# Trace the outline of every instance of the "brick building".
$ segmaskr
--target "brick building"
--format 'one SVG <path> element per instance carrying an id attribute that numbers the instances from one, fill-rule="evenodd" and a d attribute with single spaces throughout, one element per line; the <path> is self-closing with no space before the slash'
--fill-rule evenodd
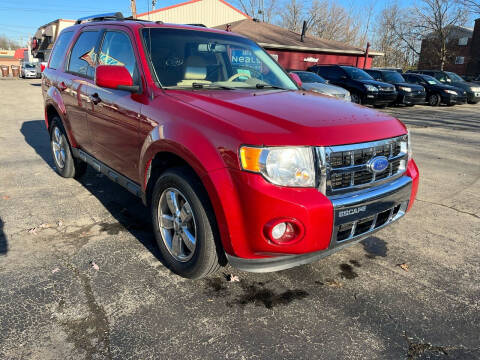
<path id="1" fill-rule="evenodd" d="M 450 26 L 447 38 L 447 58 L 444 70 L 454 72 L 461 75 L 476 75 L 480 74 L 480 19 L 476 19 L 474 29 L 458 26 Z M 437 41 L 434 33 L 428 35 L 422 40 L 421 51 L 418 67 L 420 69 L 440 69 L 440 59 L 435 48 Z"/>

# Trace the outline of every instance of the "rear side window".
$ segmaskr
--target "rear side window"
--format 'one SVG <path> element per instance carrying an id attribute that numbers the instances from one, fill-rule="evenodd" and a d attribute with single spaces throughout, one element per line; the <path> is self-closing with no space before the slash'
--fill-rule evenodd
<path id="1" fill-rule="evenodd" d="M 73 35 L 73 30 L 68 32 L 62 32 L 59 37 L 56 41 L 55 45 L 50 57 L 49 68 L 53 69 L 57 69 L 60 65 L 63 59 L 66 54 L 66 51 L 71 40 Z"/>
<path id="2" fill-rule="evenodd" d="M 88 31 L 81 33 L 73 48 L 71 54 L 68 69 L 69 72 L 90 78 L 94 78 L 94 70 L 96 63 L 96 54 L 95 50 L 99 34 L 99 31 Z"/>
<path id="3" fill-rule="evenodd" d="M 116 31 L 110 31 L 105 33 L 99 56 L 99 64 L 104 65 L 114 65 L 126 67 L 135 82 L 138 78 L 138 75 L 135 56 L 129 37 L 125 33 Z"/>

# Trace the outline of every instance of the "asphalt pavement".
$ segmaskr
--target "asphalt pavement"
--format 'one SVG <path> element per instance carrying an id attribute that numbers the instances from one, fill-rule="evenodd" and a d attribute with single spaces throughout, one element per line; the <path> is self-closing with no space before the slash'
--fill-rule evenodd
<path id="1" fill-rule="evenodd" d="M 405 218 L 358 244 L 313 264 L 270 274 L 250 274 L 227 267 L 213 277 L 197 281 L 187 280 L 172 274 L 161 264 L 151 231 L 148 210 L 130 193 L 91 169 L 81 180 L 63 179 L 54 172 L 38 80 L 0 81 L 0 359 L 375 359 L 480 359 L 480 104 L 433 108 L 425 106 L 386 109 L 407 123 L 412 135 L 414 155 L 420 169 L 421 181 L 416 204 Z"/>

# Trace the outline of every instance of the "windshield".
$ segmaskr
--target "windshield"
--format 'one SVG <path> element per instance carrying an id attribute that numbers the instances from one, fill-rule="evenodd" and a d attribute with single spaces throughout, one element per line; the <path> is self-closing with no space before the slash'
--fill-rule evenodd
<path id="1" fill-rule="evenodd" d="M 146 50 L 150 57 L 153 68 L 158 81 L 164 88 L 214 89 L 267 88 L 278 88 L 290 90 L 298 90 L 297 86 L 276 62 L 259 46 L 251 40 L 231 35 L 211 32 L 177 29 L 147 28 L 142 30 L 142 34 Z"/>
<path id="2" fill-rule="evenodd" d="M 405 80 L 401 74 L 395 71 L 388 71 L 384 73 L 384 77 L 387 82 L 394 83 L 404 83 L 405 81 Z"/>
<path id="3" fill-rule="evenodd" d="M 300 77 L 301 81 L 305 83 L 326 83 L 325 79 L 324 79 L 320 76 L 314 73 L 310 72 L 306 72 L 300 71 L 302 72 L 293 72 L 296 74 Z"/>
<path id="4" fill-rule="evenodd" d="M 450 72 L 446 72 L 446 74 L 450 77 L 452 81 L 457 82 L 465 82 L 465 80 L 463 79 L 458 75 L 454 73 Z"/>
<path id="5" fill-rule="evenodd" d="M 34 69 L 36 66 L 33 64 L 25 64 L 24 67 L 28 69 Z"/>
<path id="6" fill-rule="evenodd" d="M 375 80 L 369 74 L 362 70 L 357 68 L 351 67 L 342 67 L 353 80 Z"/>
<path id="7" fill-rule="evenodd" d="M 428 84 L 433 85 L 443 85 L 442 83 L 433 77 L 432 77 L 428 75 L 423 75 L 422 77 Z"/>

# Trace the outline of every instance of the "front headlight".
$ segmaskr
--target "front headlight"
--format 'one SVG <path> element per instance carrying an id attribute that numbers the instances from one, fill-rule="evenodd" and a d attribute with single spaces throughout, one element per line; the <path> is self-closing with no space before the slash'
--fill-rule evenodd
<path id="1" fill-rule="evenodd" d="M 369 91 L 374 92 L 378 92 L 378 88 L 372 85 L 366 84 L 364 84 L 364 85 L 368 92 Z"/>
<path id="2" fill-rule="evenodd" d="M 240 148 L 240 158 L 242 169 L 261 174 L 265 179 L 274 184 L 282 186 L 297 187 L 315 187 L 315 170 L 313 148 L 309 147 L 256 147 L 244 146 Z"/>
<path id="3" fill-rule="evenodd" d="M 401 90 L 407 92 L 411 92 L 412 90 L 411 88 L 407 87 L 399 86 L 399 90 Z"/>
<path id="4" fill-rule="evenodd" d="M 452 95 L 457 95 L 459 94 L 455 91 L 451 90 L 444 90 L 444 92 L 445 92 Z"/>

